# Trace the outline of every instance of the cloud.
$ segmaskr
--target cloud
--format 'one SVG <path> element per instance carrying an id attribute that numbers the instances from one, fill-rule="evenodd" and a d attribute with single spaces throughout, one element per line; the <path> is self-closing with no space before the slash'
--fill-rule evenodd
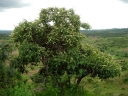
<path id="1" fill-rule="evenodd" d="M 128 0 L 119 0 L 125 3 L 128 3 Z"/>
<path id="2" fill-rule="evenodd" d="M 25 0 L 0 0 L 0 11 L 3 11 L 7 9 L 14 8 L 19 8 L 24 7 L 30 5 L 28 3 L 22 2 Z"/>

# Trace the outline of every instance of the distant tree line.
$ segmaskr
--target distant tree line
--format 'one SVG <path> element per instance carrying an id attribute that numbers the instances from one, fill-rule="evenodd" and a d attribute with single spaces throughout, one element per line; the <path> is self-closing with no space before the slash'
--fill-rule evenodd
<path id="1" fill-rule="evenodd" d="M 128 34 L 128 28 L 124 28 L 118 29 L 114 28 L 112 29 L 108 29 L 94 30 L 81 30 L 81 32 L 87 36 L 88 38 L 88 36 L 92 36 L 105 37 L 105 38 L 108 37 L 115 37 L 126 36 L 124 35 Z"/>
<path id="2" fill-rule="evenodd" d="M 11 34 L 12 30 L 0 30 L 0 39 L 9 39 L 9 35 Z"/>

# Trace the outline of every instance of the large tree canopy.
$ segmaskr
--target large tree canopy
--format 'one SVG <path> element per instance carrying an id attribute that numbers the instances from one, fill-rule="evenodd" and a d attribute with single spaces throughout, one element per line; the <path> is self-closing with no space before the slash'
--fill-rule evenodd
<path id="1" fill-rule="evenodd" d="M 13 60 L 12 61 L 12 65 L 20 71 L 24 73 L 26 69 L 25 66 L 29 64 L 34 65 L 38 64 L 38 62 L 42 62 L 42 63 L 44 67 L 39 70 L 40 74 L 41 74 L 45 77 L 49 76 L 54 79 L 53 80 L 56 85 L 63 86 L 69 86 L 71 83 L 71 78 L 75 77 L 76 79 L 76 84 L 78 85 L 83 77 L 84 77 L 90 74 L 92 77 L 98 76 L 102 79 L 113 77 L 120 75 L 120 66 L 114 62 L 113 58 L 110 56 L 103 53 L 102 53 L 93 47 L 88 45 L 82 44 L 81 43 L 85 36 L 80 33 L 80 28 L 82 27 L 86 29 L 90 29 L 90 25 L 86 23 L 82 23 L 79 16 L 75 13 L 73 9 L 66 10 L 65 8 L 48 8 L 46 9 L 42 9 L 41 11 L 38 19 L 34 21 L 30 22 L 26 20 L 22 22 L 17 26 L 15 28 L 12 34 L 11 35 L 13 41 L 18 47 L 19 51 L 19 55 Z"/>

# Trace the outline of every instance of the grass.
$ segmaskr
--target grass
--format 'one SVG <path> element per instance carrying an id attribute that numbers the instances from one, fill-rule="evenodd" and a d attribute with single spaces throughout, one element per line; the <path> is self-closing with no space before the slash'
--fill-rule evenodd
<path id="1" fill-rule="evenodd" d="M 27 79 L 29 83 L 32 83 L 32 80 L 29 78 L 39 71 L 40 67 L 39 66 L 35 66 L 33 70 L 30 66 L 31 65 L 27 66 L 28 73 L 26 73 L 22 74 L 23 77 Z"/>
<path id="2" fill-rule="evenodd" d="M 83 85 L 84 84 L 85 85 L 85 89 L 93 93 L 95 93 L 95 95 L 100 96 L 112 96 L 108 94 L 113 94 L 113 96 L 117 95 L 118 96 L 121 94 L 119 93 L 123 93 L 127 96 L 128 92 L 127 93 L 128 85 L 124 84 L 122 80 L 122 78 L 117 77 L 112 79 L 108 79 L 104 81 L 102 81 L 97 78 L 93 78 L 93 79 L 89 77 L 88 77 L 84 78 L 84 79 L 81 84 Z M 87 80 L 91 80 L 91 82 L 89 81 Z M 106 95 L 107 94 L 109 95 Z"/>

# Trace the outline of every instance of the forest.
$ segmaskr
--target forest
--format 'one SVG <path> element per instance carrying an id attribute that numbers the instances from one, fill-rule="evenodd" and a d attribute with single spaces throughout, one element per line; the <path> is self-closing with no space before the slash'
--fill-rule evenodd
<path id="1" fill-rule="evenodd" d="M 39 20 L 35 20 L 34 22 L 30 22 L 26 20 L 23 21 L 12 31 L 1 30 L 0 33 L 0 96 L 127 96 L 128 82 L 128 35 L 128 28 L 115 29 L 111 29 L 91 30 L 89 24 L 81 22 L 79 16 L 71 9 L 67 10 L 64 8 L 50 8 L 41 10 Z M 53 25 L 50 24 L 51 21 L 55 21 Z M 80 30 L 80 27 L 84 28 L 86 30 Z"/>

